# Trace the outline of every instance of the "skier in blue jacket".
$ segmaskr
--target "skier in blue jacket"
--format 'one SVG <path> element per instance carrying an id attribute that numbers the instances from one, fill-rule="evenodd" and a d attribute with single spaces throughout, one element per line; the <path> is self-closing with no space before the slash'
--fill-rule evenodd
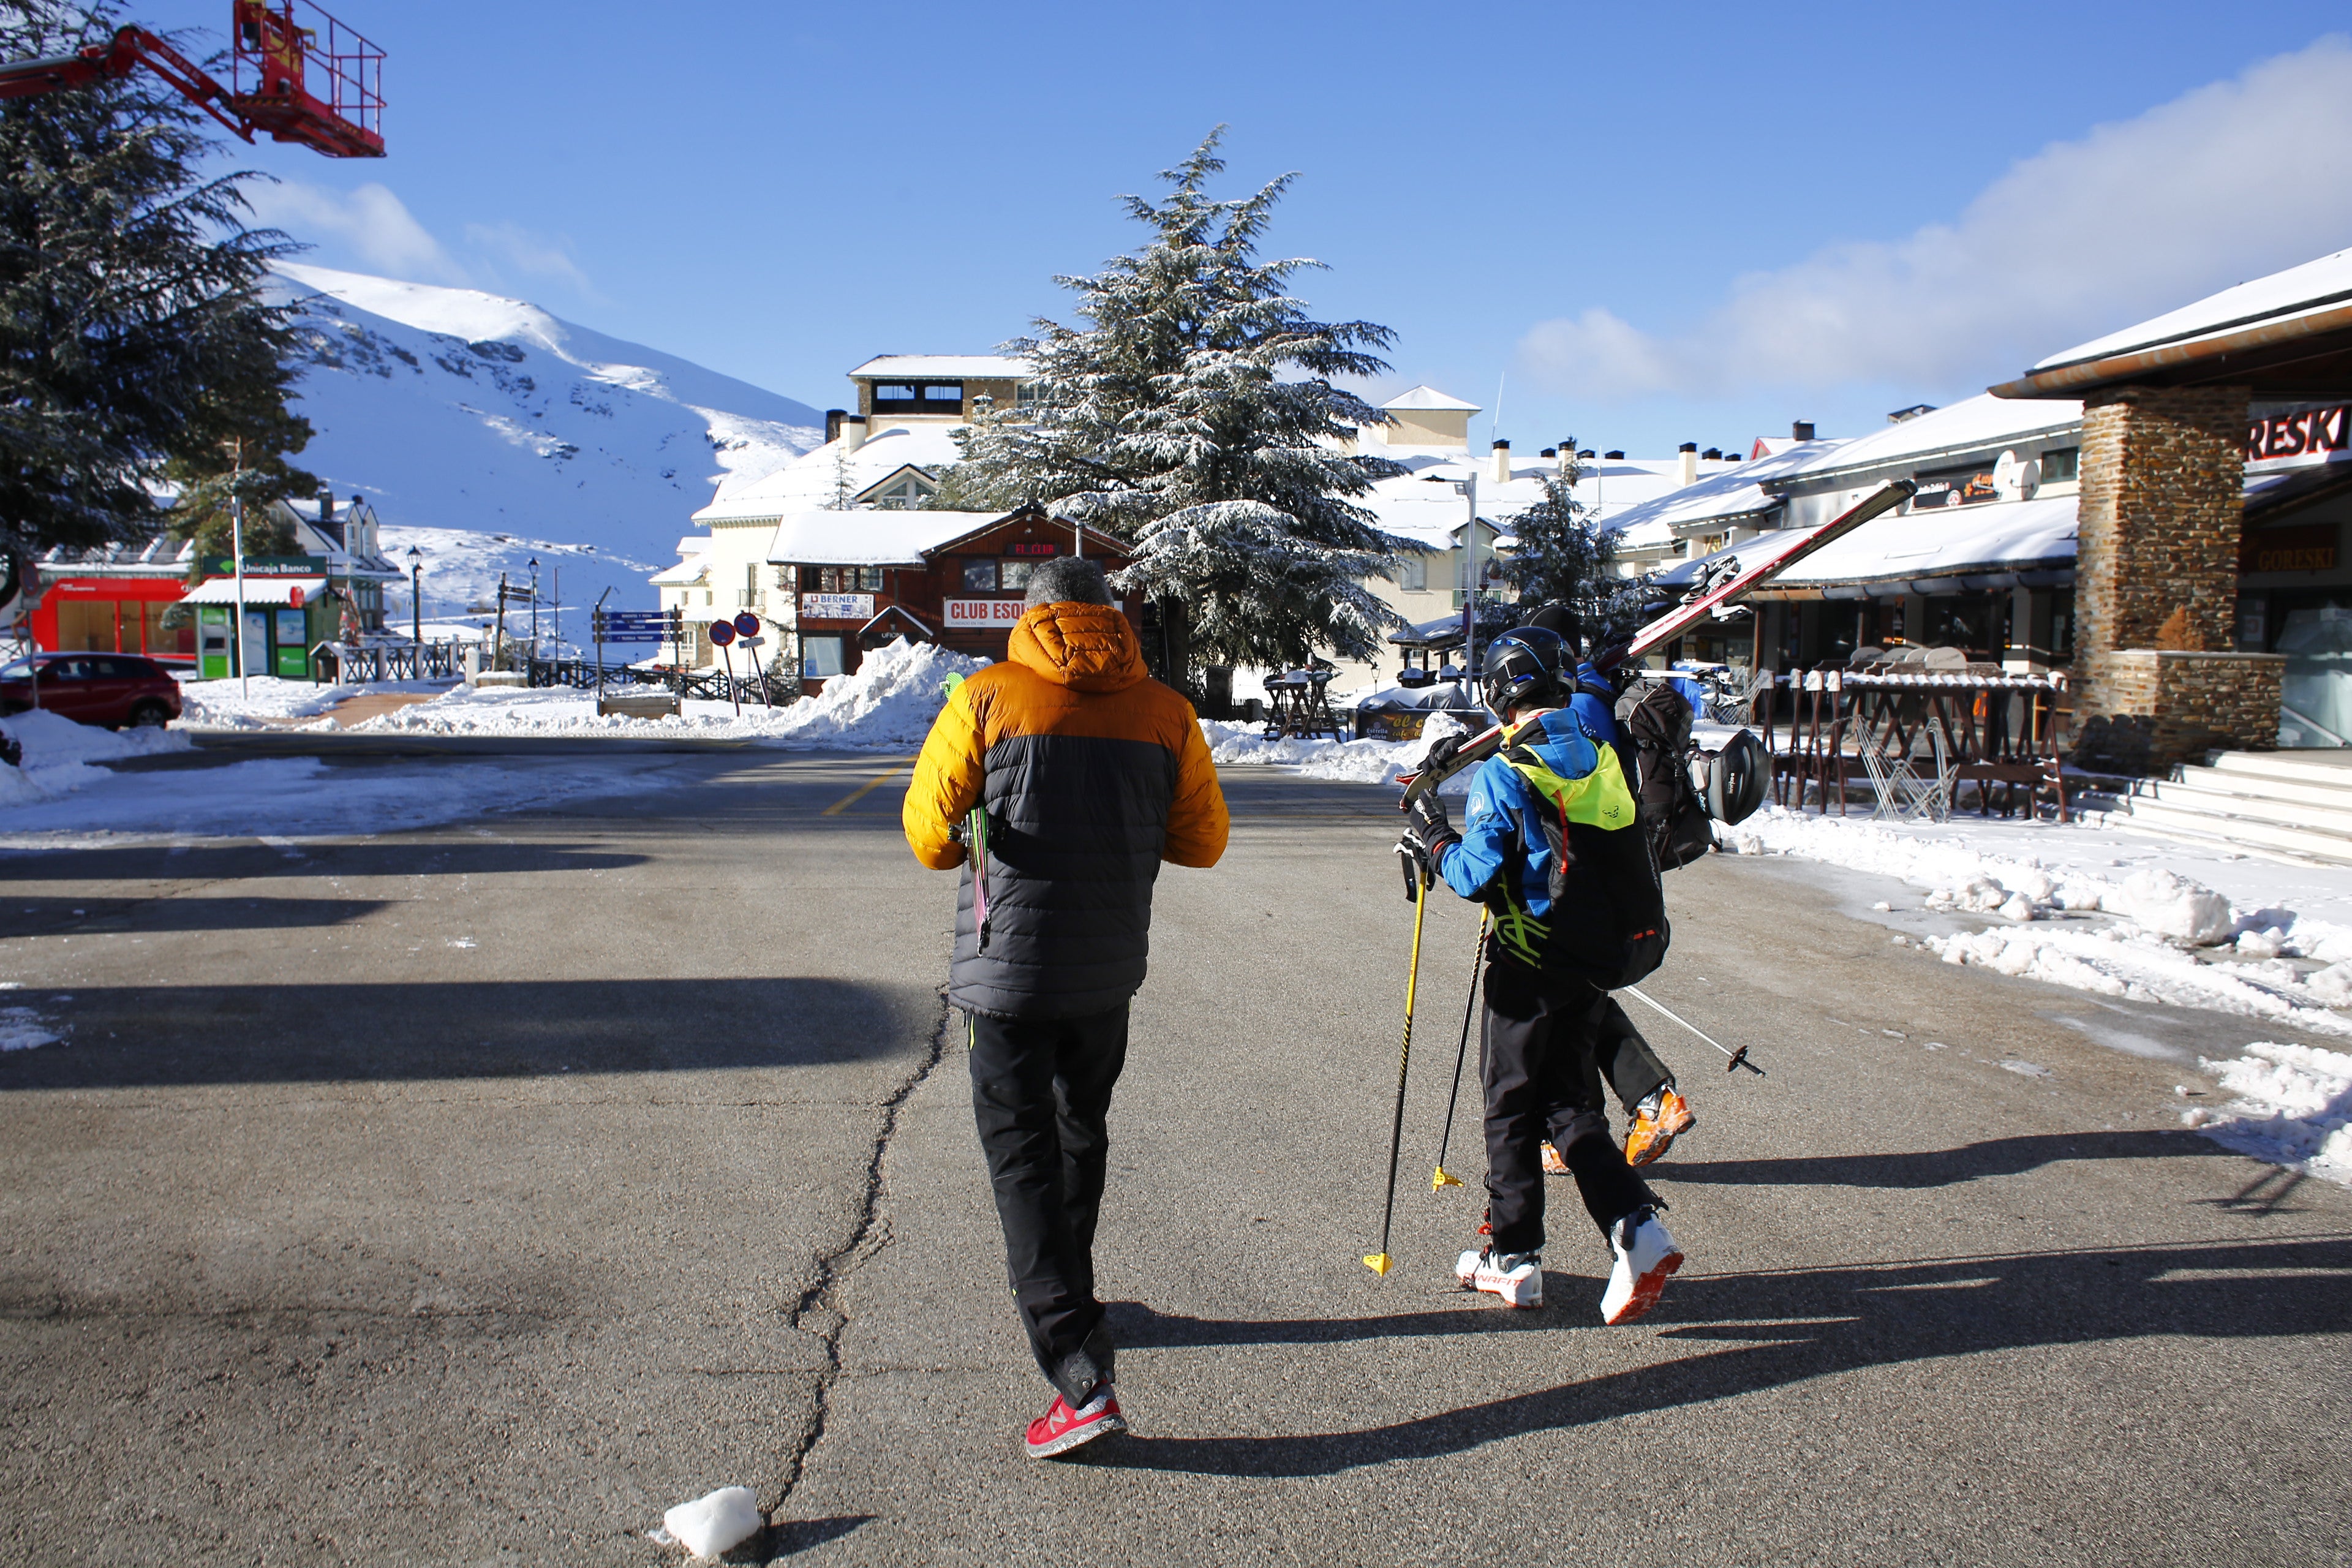
<path id="1" fill-rule="evenodd" d="M 1493 917 L 1487 942 L 1481 1052 L 1491 1237 L 1482 1248 L 1463 1253 L 1456 1272 L 1464 1287 L 1491 1292 L 1517 1307 L 1541 1305 L 1545 1200 L 1540 1148 L 1549 1140 L 1576 1181 L 1588 1213 L 1610 1245 L 1615 1263 L 1601 1306 L 1606 1322 L 1631 1322 L 1649 1310 L 1684 1256 L 1657 1215 L 1664 1205 L 1634 1172 L 1609 1132 L 1599 1053 L 1606 1039 L 1612 988 L 1638 982 L 1662 960 L 1669 939 L 1657 872 L 1637 823 L 1634 801 L 1613 736 L 1573 702 L 1575 673 L 1561 638 L 1545 628 L 1519 627 L 1489 647 L 1482 677 L 1486 702 L 1510 724 L 1502 751 L 1479 767 L 1458 833 L 1433 794 L 1416 801 L 1402 846 L 1461 897 L 1485 902 Z"/>

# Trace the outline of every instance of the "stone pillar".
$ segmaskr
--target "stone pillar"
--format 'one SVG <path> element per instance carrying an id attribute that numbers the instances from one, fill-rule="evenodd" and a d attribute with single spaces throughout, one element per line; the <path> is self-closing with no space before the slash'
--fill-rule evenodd
<path id="1" fill-rule="evenodd" d="M 2079 507 L 2074 681 L 2077 734 L 2099 717 L 2145 741 L 2147 766 L 2161 769 L 2214 748 L 2269 749 L 2276 744 L 2280 658 L 2233 654 L 2242 483 L 2242 448 L 2250 400 L 2245 387 L 2175 388 L 2124 386 L 2094 393 L 2085 401 Z"/>

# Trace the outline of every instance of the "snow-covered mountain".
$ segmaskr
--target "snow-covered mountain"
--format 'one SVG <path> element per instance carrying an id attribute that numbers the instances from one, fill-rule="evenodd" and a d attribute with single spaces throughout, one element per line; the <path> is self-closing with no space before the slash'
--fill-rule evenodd
<path id="1" fill-rule="evenodd" d="M 412 543 L 425 552 L 427 616 L 457 611 L 493 589 L 500 569 L 522 581 L 530 556 L 540 555 L 543 591 L 560 552 L 566 604 L 584 606 L 611 585 L 613 605 L 648 608 L 655 600 L 645 576 L 667 563 L 688 516 L 713 496 L 758 480 L 823 441 L 822 415 L 807 405 L 663 353 L 576 326 L 527 303 L 493 295 L 281 262 L 273 287 L 302 304 L 309 362 L 297 406 L 316 434 L 298 460 L 341 496 L 366 495 L 381 518 L 386 552 L 403 563 Z"/>

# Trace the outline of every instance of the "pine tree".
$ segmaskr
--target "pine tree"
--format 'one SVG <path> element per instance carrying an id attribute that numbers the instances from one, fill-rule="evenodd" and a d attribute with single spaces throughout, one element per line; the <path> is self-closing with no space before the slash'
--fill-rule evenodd
<path id="1" fill-rule="evenodd" d="M 1614 556 L 1614 534 L 1599 527 L 1573 493 L 1582 471 L 1572 455 L 1563 458 L 1560 475 L 1542 477 L 1543 496 L 1532 505 L 1502 521 L 1515 536 L 1515 548 L 1502 560 L 1502 577 L 1518 592 L 1522 604 L 1564 603 L 1574 609 L 1580 622 L 1596 635 L 1632 608 L 1632 584 L 1609 571 Z M 1572 442 L 1562 444 L 1562 452 L 1573 454 Z"/>
<path id="2" fill-rule="evenodd" d="M 1347 435 L 1386 417 L 1330 379 L 1381 374 L 1392 331 L 1373 322 L 1320 322 L 1286 289 L 1294 274 L 1322 265 L 1309 258 L 1255 259 L 1275 206 L 1295 176 L 1284 175 L 1242 199 L 1213 200 L 1203 187 L 1222 168 L 1219 128 L 1164 179 L 1172 187 L 1163 201 L 1122 197 L 1129 216 L 1154 231 L 1152 242 L 1094 275 L 1056 279 L 1079 296 L 1076 328 L 1040 318 L 1037 337 L 1004 345 L 1031 362 L 1031 399 L 1011 411 L 982 407 L 958 438 L 963 453 L 934 505 L 1008 507 L 1034 500 L 1125 542 L 1134 553 L 1118 585 L 1154 601 L 1168 646 L 1162 675 L 1188 686 L 1192 659 L 1258 667 L 1299 665 L 1319 650 L 1367 658 L 1398 619 L 1360 581 L 1392 571 L 1404 542 L 1383 533 L 1355 499 L 1400 466 L 1339 448 Z"/>
<path id="3" fill-rule="evenodd" d="M 244 172 L 203 177 L 196 166 L 218 146 L 196 109 L 143 70 L 127 78 L 0 104 L 0 542 L 37 552 L 53 545 L 86 546 L 142 534 L 156 521 L 152 489 L 175 458 L 198 488 L 230 466 L 219 442 L 244 434 L 247 468 L 295 483 L 299 469 L 273 469 L 268 460 L 298 448 L 308 429 L 284 415 L 293 306 L 268 304 L 257 290 L 269 261 L 294 248 L 282 234 L 245 228 Z M 110 37 L 120 18 L 113 1 L 15 0 L 0 11 L 0 58 L 61 55 Z"/>

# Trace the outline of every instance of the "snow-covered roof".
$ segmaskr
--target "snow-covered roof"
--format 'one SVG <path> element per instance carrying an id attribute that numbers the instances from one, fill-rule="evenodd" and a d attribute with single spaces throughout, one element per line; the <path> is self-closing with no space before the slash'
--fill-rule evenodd
<path id="1" fill-rule="evenodd" d="M 2281 271 L 2241 283 L 2152 319 L 2049 356 L 2032 367 L 2036 373 L 2077 363 L 2110 357 L 2273 320 L 2282 320 L 2352 300 L 2352 247 Z"/>
<path id="2" fill-rule="evenodd" d="M 686 587 L 702 584 L 707 579 L 710 564 L 707 557 L 708 540 L 698 542 L 706 548 L 689 554 L 682 561 L 653 575 L 649 580 L 655 587 Z"/>
<path id="3" fill-rule="evenodd" d="M 1452 485 L 1475 475 L 1478 514 L 1508 529 L 1510 519 L 1543 498 L 1545 479 L 1558 476 L 1557 463 L 1531 457 L 1512 465 L 1510 480 L 1499 483 L 1492 478 L 1491 457 L 1419 453 L 1399 458 L 1408 473 L 1378 481 L 1359 502 L 1375 513 L 1382 529 L 1417 541 L 1425 550 L 1443 551 L 1453 547 L 1468 513 L 1465 499 Z M 1596 459 L 1583 464 L 1575 499 L 1612 528 L 1630 509 L 1678 489 L 1678 459 Z M 1730 473 L 1746 470 L 1745 463 Z"/>
<path id="4" fill-rule="evenodd" d="M 2070 495 L 1880 517 L 1816 552 L 1773 579 L 1773 585 L 1801 586 L 2006 572 L 2071 565 L 2076 554 L 2076 497 Z"/>
<path id="5" fill-rule="evenodd" d="M 1784 479 L 1807 480 L 1910 463 L 1931 463 L 1939 457 L 1960 457 L 2012 442 L 2064 433 L 2080 426 L 2082 404 L 2073 400 L 2015 401 L 1982 394 L 1847 441 L 1813 444 L 1824 448 L 1815 458 L 1782 471 Z M 1778 457 L 1760 460 L 1759 466 L 1783 461 Z"/>
<path id="6" fill-rule="evenodd" d="M 766 555 L 772 563 L 847 565 L 922 565 L 928 552 L 1003 518 L 1006 513 L 916 510 L 806 510 L 781 518 Z"/>
<path id="7" fill-rule="evenodd" d="M 894 377 L 976 379 L 1020 379 L 1030 374 L 1032 366 L 1026 359 L 991 355 L 877 355 L 847 373 L 853 378 L 877 379 Z"/>
<path id="8" fill-rule="evenodd" d="M 837 479 L 836 459 L 845 449 L 838 439 L 809 451 L 752 483 L 737 488 L 722 486 L 712 502 L 692 514 L 692 521 L 705 524 L 763 521 L 822 509 L 834 500 Z M 843 461 L 850 494 L 858 495 L 906 465 L 918 467 L 935 476 L 961 457 L 945 424 L 921 423 L 886 426 L 867 438 Z"/>
<path id="9" fill-rule="evenodd" d="M 316 599 L 328 585 L 324 577 L 266 577 L 248 575 L 243 581 L 242 602 L 248 606 L 291 606 L 294 590 L 299 589 L 305 603 Z M 188 591 L 179 602 L 184 604 L 213 605 L 234 605 L 240 601 L 237 581 L 233 575 L 211 579 Z"/>
<path id="10" fill-rule="evenodd" d="M 1831 439 L 1786 445 L 1782 450 L 1708 477 L 1612 514 L 1611 526 L 1628 531 L 1646 524 L 1661 524 L 1668 533 L 1763 515 L 1781 504 L 1777 489 L 1767 489 L 1765 481 L 1781 479 L 1828 461 L 1851 441 Z"/>
<path id="11" fill-rule="evenodd" d="M 1424 384 L 1417 385 L 1379 405 L 1384 409 L 1406 411 L 1457 411 L 1475 413 L 1480 411 L 1479 405 L 1471 405 Z"/>

